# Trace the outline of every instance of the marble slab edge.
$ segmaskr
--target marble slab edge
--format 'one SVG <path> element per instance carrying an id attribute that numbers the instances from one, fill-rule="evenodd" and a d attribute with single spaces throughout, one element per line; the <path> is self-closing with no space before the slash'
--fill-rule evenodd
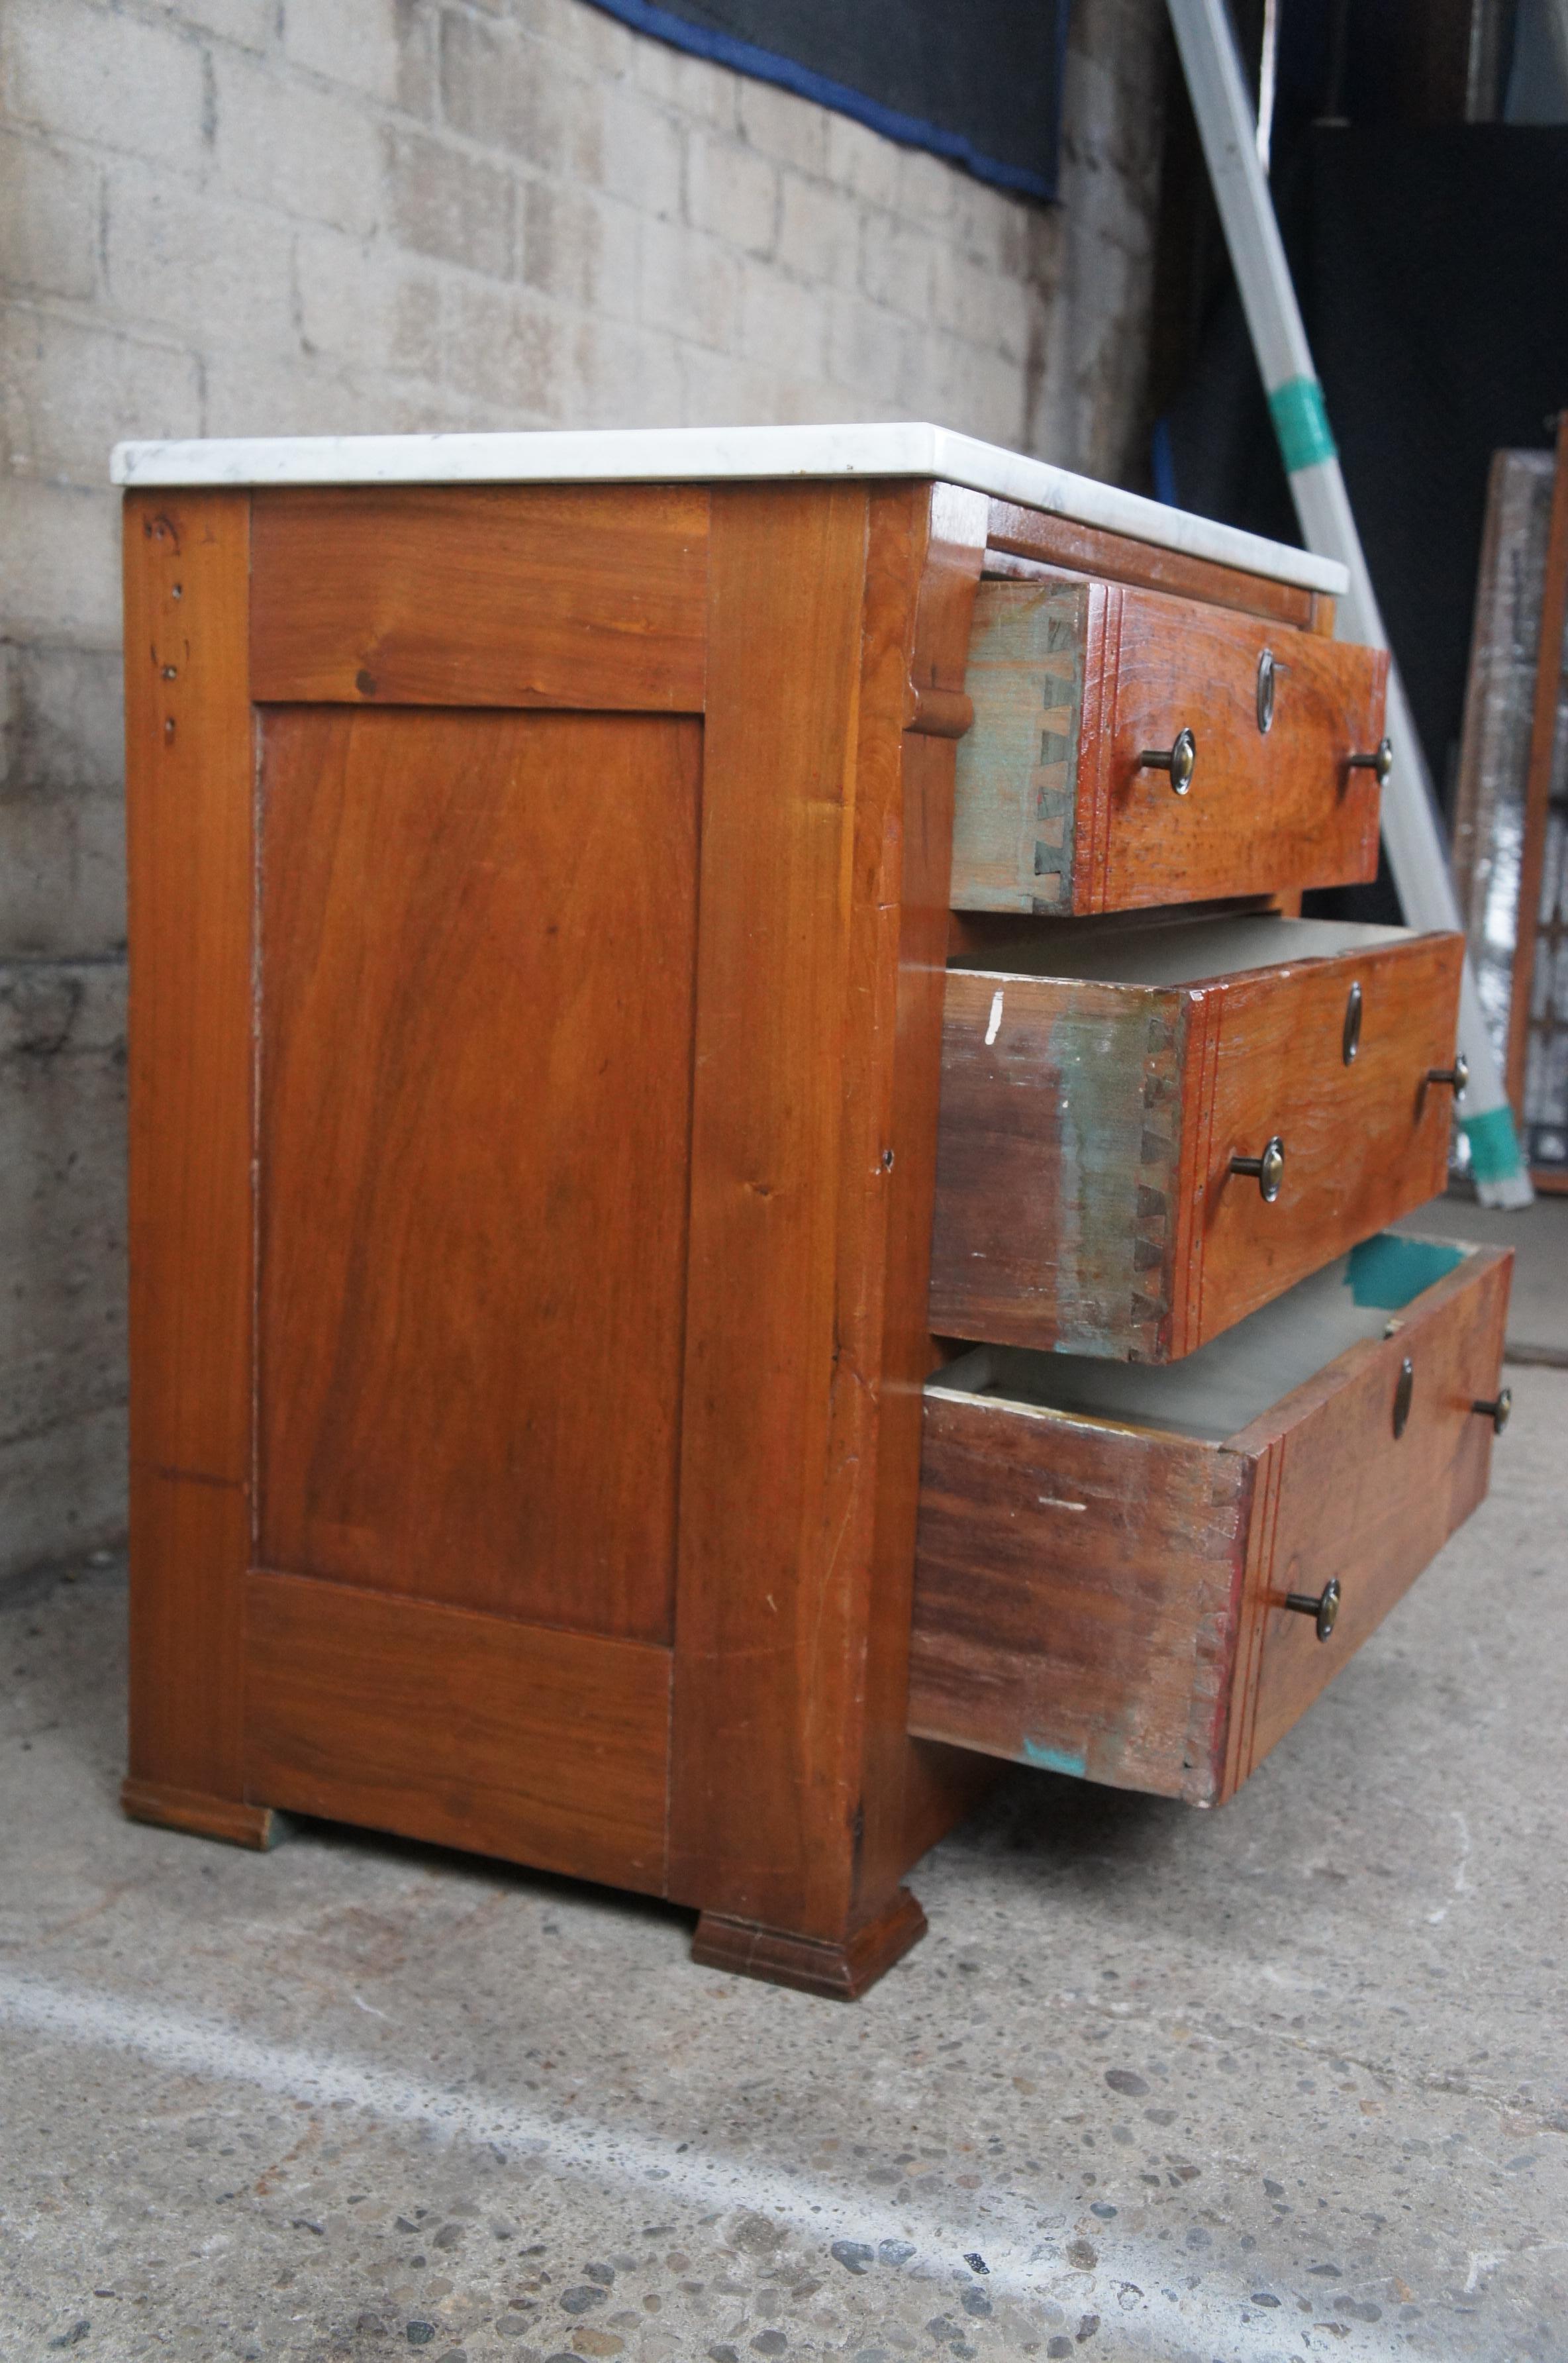
<path id="1" fill-rule="evenodd" d="M 658 428 L 123 441 L 112 453 L 111 480 L 125 488 L 576 482 L 678 482 L 852 476 L 912 477 L 946 482 L 1156 546 L 1337 597 L 1348 588 L 1348 574 L 1340 563 L 1220 524 L 928 423 L 898 422 L 876 425 Z"/>

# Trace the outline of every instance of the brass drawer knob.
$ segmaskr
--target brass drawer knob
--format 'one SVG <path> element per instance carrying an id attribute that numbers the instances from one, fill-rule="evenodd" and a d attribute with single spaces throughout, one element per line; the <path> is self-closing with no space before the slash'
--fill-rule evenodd
<path id="1" fill-rule="evenodd" d="M 1415 1373 L 1413 1359 L 1408 1356 L 1402 1360 L 1396 1386 L 1392 1413 L 1392 1432 L 1396 1440 L 1401 1438 L 1407 1427 L 1412 1403 Z"/>
<path id="2" fill-rule="evenodd" d="M 1469 1067 L 1463 1051 L 1456 1053 L 1452 1066 L 1445 1069 L 1436 1068 L 1427 1071 L 1426 1082 L 1450 1086 L 1453 1089 L 1456 1098 L 1463 1094 L 1469 1082 Z"/>
<path id="3" fill-rule="evenodd" d="M 1374 771 L 1380 784 L 1386 781 L 1392 767 L 1393 755 L 1390 738 L 1385 736 L 1374 751 L 1353 753 L 1346 758 L 1346 768 L 1350 770 L 1365 769 Z"/>
<path id="4" fill-rule="evenodd" d="M 1472 1402 L 1472 1412 L 1490 1418 L 1495 1435 L 1501 1436 L 1511 1415 L 1512 1404 L 1511 1388 L 1504 1387 L 1494 1400 L 1478 1399 Z"/>
<path id="5" fill-rule="evenodd" d="M 1347 1067 L 1354 1062 L 1359 1052 L 1364 1010 L 1363 990 L 1359 982 L 1353 982 L 1349 989 L 1342 1038 L 1342 1061 Z"/>
<path id="6" fill-rule="evenodd" d="M 1272 650 L 1266 647 L 1260 652 L 1257 667 L 1255 691 L 1255 712 L 1259 734 L 1268 735 L 1275 716 L 1277 672 L 1280 669 Z"/>
<path id="7" fill-rule="evenodd" d="M 1164 750 L 1145 749 L 1138 756 L 1138 767 L 1162 770 L 1169 773 L 1173 792 L 1184 797 L 1189 791 L 1195 769 L 1197 751 L 1194 735 L 1190 728 L 1183 727 L 1177 733 L 1171 748 Z"/>
<path id="8" fill-rule="evenodd" d="M 1342 1593 L 1339 1578 L 1334 1578 L 1328 1582 L 1320 1595 L 1316 1596 L 1292 1592 L 1286 1596 L 1285 1606 L 1291 1611 L 1314 1617 L 1318 1641 L 1326 1644 L 1333 1632 L 1341 1603 Z"/>
<path id="9" fill-rule="evenodd" d="M 1234 1174 L 1256 1177 L 1259 1182 L 1260 1193 L 1264 1203 L 1272 1204 L 1277 1200 L 1283 1179 L 1285 1152 L 1282 1138 L 1276 1136 L 1270 1139 L 1259 1157 L 1232 1156 L 1229 1170 Z"/>

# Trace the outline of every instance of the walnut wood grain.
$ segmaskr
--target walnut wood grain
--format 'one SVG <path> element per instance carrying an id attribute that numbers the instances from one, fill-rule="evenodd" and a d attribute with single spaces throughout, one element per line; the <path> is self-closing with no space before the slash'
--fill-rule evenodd
<path id="1" fill-rule="evenodd" d="M 923 1911 L 908 1889 L 900 1889 L 880 1912 L 843 1941 L 816 1940 L 710 1912 L 701 1914 L 692 1944 L 694 1962 L 836 2000 L 856 2001 L 924 1934 L 927 1925 Z"/>
<path id="2" fill-rule="evenodd" d="M 1218 1448 L 942 1393 L 940 1378 L 928 1387 L 911 1681 L 911 1727 L 918 1734 L 1115 1785 L 1209 1803 L 1228 1712 L 1231 1646 L 1240 1608 L 1250 1491 L 1247 1465 Z"/>
<path id="3" fill-rule="evenodd" d="M 1199 1303 L 1188 1299 L 1183 1350 L 1190 1350 L 1364 1238 L 1441 1193 L 1445 1185 L 1452 1094 L 1426 1083 L 1428 1071 L 1447 1063 L 1456 1027 L 1463 943 L 1458 935 L 1432 934 L 1328 960 L 1301 962 L 1286 979 L 1240 977 L 1220 988 L 1203 1132 L 1198 1137 L 1191 1189 L 1194 1227 L 1201 1236 L 1187 1263 Z M 1265 1204 L 1254 1182 L 1229 1170 L 1233 1155 L 1254 1155 L 1275 1134 L 1286 1143 L 1285 1180 L 1275 1204 Z M 1347 1067 L 1342 1052 L 1349 985 L 1362 987 L 1364 1013 L 1358 1057 Z"/>
<path id="4" fill-rule="evenodd" d="M 657 1893 L 663 1890 L 670 1656 L 665 1649 L 569 1633 L 421 1600 L 402 1599 L 299 1577 L 259 1570 L 247 1582 L 246 1777 L 248 1793 L 275 1804 Z"/>
<path id="5" fill-rule="evenodd" d="M 129 1214 L 131 1403 L 130 1772 L 137 1797 L 177 1793 L 206 1799 L 220 1816 L 240 1801 L 241 1586 L 250 1536 L 252 753 L 246 638 L 249 500 L 243 493 L 175 493 L 128 496 L 124 515 L 129 908 L 131 937 Z"/>
<path id="6" fill-rule="evenodd" d="M 1150 594 L 1127 594 L 1117 634 L 1113 733 L 1109 743 L 1109 806 L 1099 908 L 1355 882 L 1375 874 L 1379 793 L 1372 772 L 1345 771 L 1348 755 L 1375 747 L 1382 734 L 1388 656 L 1383 651 L 1305 635 L 1279 653 L 1274 726 L 1265 737 L 1256 727 L 1256 673 L 1267 634 L 1256 625 L 1197 606 L 1179 612 Z M 1165 775 L 1138 767 L 1142 749 L 1168 748 L 1181 721 L 1192 716 L 1200 748 L 1198 770 L 1187 798 L 1173 796 Z"/>
<path id="7" fill-rule="evenodd" d="M 861 1035 L 867 1080 L 878 1069 L 889 1092 L 882 1188 L 869 1198 L 853 1169 L 845 1182 L 873 1215 L 887 1214 L 876 1456 L 877 1487 L 867 1594 L 866 1737 L 851 1912 L 881 1911 L 894 1951 L 878 1950 L 876 1975 L 919 1934 L 895 1882 L 944 1831 L 972 1810 L 988 1783 L 969 1760 L 911 1746 L 907 1734 L 908 1673 L 923 1381 L 937 1361 L 927 1315 L 940 1078 L 939 1058 L 954 794 L 955 749 L 923 731 L 917 713 L 900 742 L 889 729 L 900 674 L 931 697 L 950 695 L 964 676 L 985 525 L 983 497 L 943 485 L 911 498 L 904 487 L 873 494 L 869 516 L 867 614 L 862 646 L 857 759 L 874 781 L 898 764 L 902 779 L 859 801 L 863 871 L 878 915 L 872 943 L 880 983 L 877 1031 Z M 848 1104 L 862 1106 L 863 1086 L 849 1074 Z M 897 945 L 890 943 L 889 906 L 897 900 Z"/>
<path id="8" fill-rule="evenodd" d="M 1394 1335 L 1347 1353 L 1316 1387 L 1298 1390 L 1269 1417 L 1233 1439 L 1237 1453 L 1277 1459 L 1265 1537 L 1260 1538 L 1237 1650 L 1247 1681 L 1232 1739 L 1222 1793 L 1231 1792 L 1305 1712 L 1486 1494 L 1494 1447 L 1494 1427 L 1472 1405 L 1497 1395 L 1513 1251 L 1493 1250 L 1455 1270 L 1390 1322 Z M 1311 1620 L 1284 1607 L 1286 1593 L 1317 1594 L 1336 1576 L 1343 1588 L 1338 1623 L 1329 1644 L 1319 1644 Z M 1397 1441 L 1392 1434 L 1392 1409 L 1401 1363 L 1408 1356 L 1415 1367 L 1408 1422 Z"/>
<path id="9" fill-rule="evenodd" d="M 828 1994 L 861 1991 L 924 1925 L 900 1878 L 1011 1751 L 1000 1672 L 980 1665 L 972 1569 L 953 1588 L 990 1736 L 964 1736 L 962 1682 L 930 1728 L 921 1721 L 915 1564 L 938 1108 L 955 749 L 969 744 L 971 618 L 993 505 L 951 486 L 847 483 L 701 487 L 386 487 L 133 499 L 127 574 L 138 1069 L 133 1229 L 139 1258 L 134 1751 L 126 1810 L 255 1845 L 278 1807 L 330 1815 L 672 1896 L 701 1907 L 697 1958 Z M 1088 1596 L 1052 1611 L 1081 1689 L 1085 1759 L 1184 1794 L 1212 1793 L 1265 1742 L 1274 1705 L 1244 1735 L 1221 1671 L 1242 1632 L 1261 1699 L 1273 1696 L 1266 1606 L 1293 1484 L 1289 1426 L 1246 1451 L 1147 1438 L 1140 1509 L 1104 1423 L 1062 1421 L 1110 1525 L 1086 1559 Z M 1136 901 L 1288 894 L 1303 880 L 1195 859 L 1123 824 L 1119 749 L 1198 670 L 1233 722 L 1264 634 L 1288 645 L 1280 713 L 1335 703 L 1346 746 L 1369 743 L 1316 602 L 1226 570 L 1149 575 L 1149 556 L 1094 536 L 1013 593 L 1076 602 L 1072 907 Z M 1018 1725 L 1045 1749 L 1075 1693 L 1041 1670 L 1020 1543 L 1052 1487 L 1016 1441 L 969 1511 L 954 1477 L 947 1551 L 1013 1552 L 999 1659 L 1028 1692 Z M 1187 1024 L 1214 1105 L 1227 1071 L 1217 996 Z M 1178 1126 L 1172 1188 L 1193 1231 L 1211 1170 Z M 1294 776 L 1248 790 L 1300 838 Z M 1110 1731 L 1117 1681 L 1148 1700 L 1147 1730 Z M 1213 725 L 1204 755 L 1223 786 L 1227 739 Z M 1338 790 L 1337 827 L 1368 782 Z"/>
<path id="10" fill-rule="evenodd" d="M 854 904 L 852 734 L 865 583 L 867 493 L 849 486 L 723 490 L 712 500 L 695 1092 L 672 1771 L 670 1893 L 712 1911 L 836 1941 L 848 1910 L 847 1864 L 817 1852 L 818 1816 L 843 1817 L 843 1662 L 856 1642 L 846 1599 L 854 1547 L 841 1579 L 829 1547 L 841 1140 L 843 1044 Z"/>
<path id="11" fill-rule="evenodd" d="M 259 700 L 698 712 L 703 707 L 707 496 L 703 487 L 513 486 L 288 489 L 256 496 L 251 653 L 252 693 Z"/>
<path id="12" fill-rule="evenodd" d="M 1374 746 L 1381 733 L 1386 655 L 1301 632 L 1279 648 L 1275 718 L 1266 736 L 1257 723 L 1257 671 L 1271 629 L 1257 620 L 1154 593 L 1099 582 L 1025 584 L 986 582 L 977 601 L 966 686 L 977 716 L 958 754 L 952 899 L 954 908 L 1084 915 L 1351 882 L 1375 874 L 1379 790 L 1371 772 L 1345 769 L 1348 756 Z M 1193 732 L 1198 752 L 1189 793 L 1174 794 L 1169 774 L 1141 762 L 1144 751 L 1170 750 L 1183 727 Z"/>
<path id="13" fill-rule="evenodd" d="M 691 1075 L 701 725 L 672 717 L 291 707 L 268 714 L 261 739 L 262 852 L 259 1414 L 260 1558 L 269 1566 L 624 1638 L 668 1642 L 671 1633 Z"/>
<path id="14" fill-rule="evenodd" d="M 120 1786 L 121 1809 L 129 1819 L 237 1845 L 248 1850 L 268 1852 L 275 1841 L 277 1817 L 271 1808 L 128 1778 Z"/>
<path id="15" fill-rule="evenodd" d="M 1062 516 L 993 500 L 990 504 L 986 571 L 999 571 L 999 557 L 1032 560 L 1066 572 L 1167 593 L 1227 609 L 1254 615 L 1293 628 L 1313 629 L 1315 594 L 1304 588 L 1085 525 Z"/>
<path id="16" fill-rule="evenodd" d="M 962 498 L 944 505 L 927 487 L 716 489 L 710 547 L 711 612 L 671 1828 L 670 1892 L 723 1917 L 839 1946 L 889 1904 L 906 1836 L 904 1706 L 909 1559 L 918 1484 L 918 1387 L 925 1369 L 922 1226 L 930 1222 L 951 741 L 904 730 L 911 689 L 955 687 L 982 534 Z M 956 584 L 931 583 L 923 607 L 941 645 L 922 651 L 917 622 L 932 538 L 969 549 Z M 908 933 L 900 926 L 900 879 L 911 885 Z"/>
<path id="17" fill-rule="evenodd" d="M 1144 1361 L 1176 1360 L 1443 1187 L 1450 1110 L 1424 1080 L 1453 1037 L 1463 948 L 1459 936 L 1429 935 L 1165 987 L 1010 972 L 1005 945 L 992 948 L 993 967 L 948 972 L 930 1304 L 933 1328 L 957 1337 Z M 1230 1165 L 1277 1136 L 1285 1142 L 1285 1180 L 1274 1204 Z M 1364 996 L 1360 1048 L 1353 1064 L 1343 1060 L 1345 1014 L 1353 984 Z"/>
<path id="18" fill-rule="evenodd" d="M 1223 1802 L 1309 1706 L 1485 1492 L 1493 1430 L 1470 1406 L 1496 1393 L 1511 1250 L 1476 1250 L 1386 1322 L 1386 1333 L 1355 1342 L 1243 1428 L 1221 1440 L 967 1391 L 960 1362 L 928 1384 L 911 1688 L 911 1728 L 923 1736 L 1081 1777 L 1207 1804 Z M 1339 1621 L 1328 1644 L 1319 1642 L 1312 1619 L 1285 1608 L 1286 1592 L 1319 1595 L 1331 1576 L 1343 1587 Z M 1401 1360 L 1408 1355 L 1417 1372 L 1408 1424 L 1397 1440 L 1390 1415 Z"/>

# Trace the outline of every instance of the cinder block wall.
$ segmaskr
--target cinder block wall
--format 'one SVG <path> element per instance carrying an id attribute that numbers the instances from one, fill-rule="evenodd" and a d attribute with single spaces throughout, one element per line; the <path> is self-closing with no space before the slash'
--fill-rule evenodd
<path id="1" fill-rule="evenodd" d="M 0 368 L 4 421 L 0 704 L 0 1575 L 117 1537 L 124 1505 L 124 966 L 117 506 L 105 481 L 109 446 L 120 437 L 925 416 L 1108 477 L 1126 474 L 1139 431 L 1158 161 L 1160 0 L 1075 0 L 1062 207 L 1027 205 L 811 105 L 638 38 L 579 0 L 11 0 L 0 14 Z"/>

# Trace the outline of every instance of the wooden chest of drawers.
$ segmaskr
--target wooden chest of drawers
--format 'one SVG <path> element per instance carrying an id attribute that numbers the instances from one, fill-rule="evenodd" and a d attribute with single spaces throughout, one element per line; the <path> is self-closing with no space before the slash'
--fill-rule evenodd
<path id="1" fill-rule="evenodd" d="M 260 1847 L 284 1807 L 628 1886 L 697 1911 L 697 1958 L 834 1995 L 859 1992 L 922 1928 L 901 1876 L 1012 1754 L 1202 1799 L 1226 1795 L 1480 1493 L 1496 1381 L 1504 1265 L 1474 1257 L 1385 1306 L 1335 1326 L 1345 1282 L 1312 1278 L 1438 1183 L 1452 1056 L 1454 946 L 1266 916 L 1261 896 L 1370 871 L 1382 662 L 1331 639 L 1333 568 L 924 427 L 126 447 L 127 667 L 132 956 L 132 1814 Z M 1281 1598 L 1335 1575 L 1344 1607 L 1330 1644 Z M 1268 1384 L 1209 1377 L 1260 1334 L 1279 1339 Z M 1405 1360 L 1416 1367 L 1403 1437 L 1388 1435 Z"/>

